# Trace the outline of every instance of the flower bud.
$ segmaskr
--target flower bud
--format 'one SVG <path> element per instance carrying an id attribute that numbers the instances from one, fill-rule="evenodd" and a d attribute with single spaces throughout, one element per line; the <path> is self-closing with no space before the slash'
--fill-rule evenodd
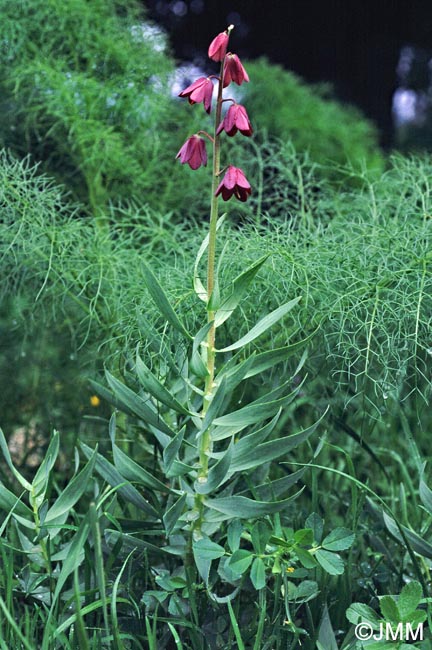
<path id="1" fill-rule="evenodd" d="M 208 57 L 214 61 L 218 62 L 222 61 L 226 53 L 229 39 L 228 32 L 222 32 L 215 37 L 211 43 L 208 50 Z"/>

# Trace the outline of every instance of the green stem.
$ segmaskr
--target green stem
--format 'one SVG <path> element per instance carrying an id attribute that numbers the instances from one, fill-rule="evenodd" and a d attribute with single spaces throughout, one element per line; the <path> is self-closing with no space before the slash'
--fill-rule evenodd
<path id="1" fill-rule="evenodd" d="M 215 284 L 216 238 L 218 215 L 218 198 L 216 194 L 220 172 L 220 137 L 217 133 L 217 129 L 221 121 L 222 106 L 223 79 L 225 56 L 221 62 L 214 124 L 213 147 L 213 162 L 211 196 L 207 274 L 207 308 L 208 312 L 207 321 L 212 324 L 207 337 L 207 375 L 205 383 L 204 398 L 202 417 L 204 417 L 209 407 L 214 389 L 215 365 L 215 343 L 216 327 L 214 322 L 215 318 L 215 308 L 209 308 L 212 300 Z M 209 452 L 211 451 L 212 443 L 210 432 L 206 431 L 200 438 L 198 480 L 206 482 L 208 474 Z M 193 526 L 193 531 L 196 536 L 201 536 L 201 529 L 203 518 L 203 495 L 196 494 L 195 505 L 198 512 L 198 517 Z"/>
<path id="2" fill-rule="evenodd" d="M 213 165 L 209 235 L 207 274 L 207 288 L 208 304 L 211 302 L 215 284 L 216 233 L 218 216 L 218 198 L 216 194 L 220 171 L 220 136 L 216 132 L 221 120 L 222 104 L 223 78 L 224 60 L 222 59 L 221 66 L 214 124 Z M 203 412 L 203 417 L 207 413 L 214 387 L 215 363 L 215 341 L 216 327 L 214 323 L 215 313 L 214 309 L 208 309 L 208 322 L 212 324 L 207 337 L 207 369 L 208 373 L 205 384 Z M 208 471 L 208 455 L 211 445 L 210 433 L 206 431 L 201 438 L 200 453 L 200 466 L 199 477 L 206 478 Z"/>

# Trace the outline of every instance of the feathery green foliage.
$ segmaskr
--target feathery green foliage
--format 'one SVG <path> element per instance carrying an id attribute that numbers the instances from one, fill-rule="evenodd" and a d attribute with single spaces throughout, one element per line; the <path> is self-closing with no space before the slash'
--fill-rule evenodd
<path id="1" fill-rule="evenodd" d="M 247 62 L 248 73 L 252 82 L 241 90 L 254 118 L 256 129 L 261 131 L 265 129 L 269 135 L 293 142 L 297 150 L 309 152 L 312 161 L 327 165 L 331 161 L 336 167 L 322 169 L 324 173 L 340 179 L 336 165 L 350 164 L 357 170 L 366 169 L 374 178 L 383 170 L 384 162 L 378 143 L 378 134 L 372 123 L 365 118 L 358 109 L 352 106 L 342 105 L 335 100 L 328 86 L 323 84 L 312 86 L 308 85 L 294 74 L 285 70 L 279 65 L 269 63 L 265 58 Z"/>
<path id="2" fill-rule="evenodd" d="M 174 65 L 168 54 L 165 35 L 147 22 L 138 2 L 127 0 L 91 1 L 75 0 L 66 4 L 55 0 L 20 0 L 18 6 L 2 0 L 0 7 L 4 48 L 0 52 L 1 123 L 0 137 L 4 145 L 21 157 L 30 154 L 35 162 L 43 161 L 43 169 L 73 192 L 74 196 L 87 204 L 94 215 L 100 216 L 108 205 L 137 198 L 156 207 L 161 202 L 174 206 L 182 197 L 173 184 L 172 144 L 176 152 L 178 120 L 190 119 L 182 110 L 174 112 L 175 106 L 170 94 L 168 79 Z"/>

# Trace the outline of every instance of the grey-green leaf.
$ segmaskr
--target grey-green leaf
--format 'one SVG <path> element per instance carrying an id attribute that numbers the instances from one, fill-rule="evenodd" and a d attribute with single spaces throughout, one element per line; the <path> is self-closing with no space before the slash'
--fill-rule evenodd
<path id="1" fill-rule="evenodd" d="M 22 498 L 16 496 L 5 487 L 0 480 L 0 510 L 7 512 L 11 512 L 16 513 L 22 517 L 26 519 L 31 523 L 33 520 L 33 514 L 31 510 L 20 500 Z"/>
<path id="2" fill-rule="evenodd" d="M 178 331 L 189 339 L 192 338 L 180 320 L 169 302 L 167 297 L 158 280 L 149 267 L 145 264 L 143 264 L 143 273 L 145 282 L 148 290 L 156 306 L 169 323 Z"/>
<path id="3" fill-rule="evenodd" d="M 292 500 L 298 497 L 301 491 L 284 500 L 272 502 L 265 502 L 255 501 L 249 498 L 240 496 L 224 497 L 205 500 L 205 505 L 230 517 L 237 517 L 246 519 L 265 515 L 281 511 L 290 505 Z"/>
<path id="4" fill-rule="evenodd" d="M 88 462 L 80 472 L 70 481 L 51 507 L 49 509 L 45 518 L 45 524 L 64 523 L 69 513 L 73 507 L 78 501 L 84 493 L 87 487 L 89 481 L 92 475 L 96 460 L 96 450 Z M 51 537 L 55 536 L 56 530 L 52 529 L 49 531 Z"/>
<path id="5" fill-rule="evenodd" d="M 199 264 L 209 244 L 209 234 L 207 234 L 202 243 L 198 251 L 195 262 L 194 267 L 194 277 L 193 282 L 195 291 L 198 296 L 202 301 L 207 302 L 208 300 L 207 292 L 198 275 L 198 270 Z M 217 221 L 216 228 L 217 232 L 225 220 L 226 214 L 223 214 Z"/>
<path id="6" fill-rule="evenodd" d="M 317 422 L 300 432 L 279 439 L 266 442 L 258 445 L 254 448 L 248 448 L 242 447 L 238 452 L 235 445 L 231 469 L 233 471 L 240 471 L 258 466 L 264 462 L 268 462 L 284 455 L 307 440 L 315 430 L 325 415 L 325 412 Z"/>
<path id="7" fill-rule="evenodd" d="M 96 470 L 105 481 L 113 487 L 118 487 L 118 492 L 127 502 L 131 503 L 144 512 L 153 517 L 160 518 L 157 512 L 132 485 L 131 486 L 112 464 L 104 458 L 101 454 L 97 453 L 96 460 Z M 85 444 L 81 442 L 81 447 L 87 458 L 91 458 L 94 452 Z"/>
<path id="8" fill-rule="evenodd" d="M 4 435 L 2 430 L 0 428 L 0 448 L 3 453 L 4 457 L 9 468 L 15 477 L 19 482 L 23 488 L 30 492 L 31 490 L 31 485 L 18 471 L 14 466 L 10 455 L 8 446 Z"/>
<path id="9" fill-rule="evenodd" d="M 168 474 L 174 461 L 175 460 L 179 460 L 178 455 L 180 449 L 183 441 L 184 431 L 184 427 L 175 436 L 165 448 L 163 451 L 163 457 L 164 471 L 166 475 Z"/>
<path id="10" fill-rule="evenodd" d="M 247 269 L 236 278 L 233 281 L 230 294 L 221 304 L 215 315 L 215 324 L 217 328 L 228 319 L 241 301 L 246 293 L 251 282 L 268 257 L 268 255 L 265 255 Z"/>
<path id="11" fill-rule="evenodd" d="M 125 404 L 128 409 L 145 422 L 151 425 L 169 435 L 174 437 L 174 433 L 157 412 L 141 397 L 118 380 L 107 371 L 106 372 L 107 381 L 119 402 Z"/>
<path id="12" fill-rule="evenodd" d="M 185 415 L 191 414 L 189 410 L 179 403 L 177 399 L 173 397 L 169 391 L 155 376 L 138 355 L 136 361 L 136 370 L 138 378 L 145 391 L 151 394 L 159 402 L 179 413 Z"/>
<path id="13" fill-rule="evenodd" d="M 301 295 L 292 300 L 284 304 L 263 318 L 244 336 L 236 342 L 218 351 L 222 352 L 231 351 L 245 346 L 254 340 L 277 322 L 297 305 L 301 299 Z"/>
<path id="14" fill-rule="evenodd" d="M 169 536 L 176 526 L 177 522 L 183 511 L 186 498 L 186 493 L 183 493 L 165 513 L 163 516 L 163 520 L 167 536 L 168 534 Z"/>
<path id="15" fill-rule="evenodd" d="M 123 452 L 120 448 L 113 444 L 112 448 L 114 464 L 116 468 L 119 472 L 126 480 L 138 483 L 148 488 L 163 492 L 168 492 L 172 491 L 169 487 L 157 479 L 151 474 Z"/>
<path id="16" fill-rule="evenodd" d="M 208 494 L 216 489 L 224 482 L 228 475 L 232 458 L 233 448 L 231 443 L 228 448 L 221 458 L 210 468 L 206 482 L 202 482 L 198 479 L 194 483 L 195 491 L 199 494 Z"/>
<path id="17" fill-rule="evenodd" d="M 250 370 L 246 373 L 245 378 L 251 377 L 261 373 L 271 368 L 275 365 L 284 361 L 289 358 L 308 343 L 313 337 L 316 334 L 317 330 L 313 332 L 307 337 L 290 345 L 280 348 L 273 349 L 256 355 L 251 366 Z"/>

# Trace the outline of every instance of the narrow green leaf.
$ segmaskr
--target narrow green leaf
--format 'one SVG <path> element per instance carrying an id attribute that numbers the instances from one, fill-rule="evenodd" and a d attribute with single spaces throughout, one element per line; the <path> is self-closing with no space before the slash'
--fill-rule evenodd
<path id="1" fill-rule="evenodd" d="M 138 355 L 136 361 L 136 370 L 138 378 L 145 391 L 149 393 L 158 401 L 168 407 L 181 414 L 186 415 L 191 414 L 189 410 L 179 403 L 177 399 L 171 395 L 169 391 L 155 376 Z"/>
<path id="2" fill-rule="evenodd" d="M 266 582 L 265 575 L 265 567 L 264 563 L 262 559 L 257 557 L 253 561 L 250 573 L 250 578 L 253 585 L 256 590 L 259 590 L 265 587 Z"/>
<path id="3" fill-rule="evenodd" d="M 276 480 L 261 484 L 255 487 L 254 490 L 255 496 L 260 500 L 267 500 L 276 499 L 280 496 L 286 494 L 289 489 L 299 481 L 305 472 L 305 468 L 301 469 L 289 475 Z"/>
<path id="4" fill-rule="evenodd" d="M 216 389 L 214 393 L 212 394 L 210 403 L 203 420 L 202 427 L 199 435 L 202 435 L 208 428 L 211 424 L 216 422 L 215 418 L 218 414 L 224 402 L 226 394 L 226 379 L 227 378 L 223 377 L 219 385 Z"/>
<path id="5" fill-rule="evenodd" d="M 170 436 L 174 436 L 174 433 L 154 408 L 149 399 L 145 400 L 118 380 L 107 371 L 106 372 L 107 381 L 119 402 L 125 404 L 127 408 L 146 423 L 149 424 Z"/>
<path id="6" fill-rule="evenodd" d="M 0 427 L 0 448 L 3 454 L 7 464 L 9 468 L 15 477 L 19 482 L 23 488 L 30 492 L 31 490 L 31 485 L 18 471 L 14 466 L 10 455 L 8 446 L 3 432 Z"/>
<path id="7" fill-rule="evenodd" d="M 290 505 L 292 501 L 299 496 L 300 492 L 282 501 L 268 502 L 261 502 L 245 497 L 238 496 L 224 497 L 205 500 L 205 505 L 210 508 L 227 515 L 230 517 L 237 517 L 247 519 L 262 516 L 281 511 Z"/>
<path id="8" fill-rule="evenodd" d="M 420 499 L 422 503 L 428 512 L 428 513 L 432 515 L 432 491 L 425 482 L 422 475 L 420 480 L 419 493 Z"/>
<path id="9" fill-rule="evenodd" d="M 121 495 L 124 500 L 131 503 L 144 512 L 153 517 L 160 518 L 157 512 L 132 485 L 131 486 L 112 464 L 104 458 L 101 454 L 97 453 L 96 460 L 96 470 L 99 474 L 107 483 L 113 487 L 118 488 L 117 492 Z M 91 458 L 94 452 L 85 443 L 79 443 L 82 449 L 87 458 Z"/>
<path id="10" fill-rule="evenodd" d="M 218 381 L 224 376 L 226 380 L 226 389 L 227 393 L 231 393 L 243 380 L 246 376 L 253 363 L 256 356 L 255 351 L 245 360 L 238 363 L 238 359 L 237 355 L 240 355 L 240 351 L 229 360 L 220 370 L 215 380 Z"/>
<path id="11" fill-rule="evenodd" d="M 248 449 L 243 446 L 238 452 L 237 448 L 239 444 L 235 445 L 231 467 L 231 471 L 241 471 L 255 467 L 261 464 L 281 457 L 307 440 L 314 432 L 326 414 L 326 411 L 313 425 L 295 434 L 260 444 L 253 448 Z"/>
<path id="12" fill-rule="evenodd" d="M 174 461 L 175 460 L 179 460 L 178 455 L 180 449 L 182 444 L 185 430 L 183 427 L 174 437 L 166 447 L 163 451 L 163 457 L 164 473 L 167 475 L 169 472 Z"/>
<path id="13" fill-rule="evenodd" d="M 203 302 L 207 303 L 208 299 L 207 292 L 205 288 L 198 275 L 198 268 L 201 260 L 204 254 L 208 247 L 209 243 L 209 234 L 207 234 L 202 243 L 198 251 L 195 262 L 194 267 L 194 277 L 193 281 L 194 289 L 197 295 Z M 226 213 L 219 217 L 216 224 L 216 233 L 222 225 L 226 217 Z"/>
<path id="14" fill-rule="evenodd" d="M 239 432 L 249 425 L 262 422 L 275 414 L 280 408 L 292 402 L 298 393 L 300 387 L 296 387 L 294 391 L 286 395 L 279 397 L 286 389 L 288 383 L 284 383 L 251 403 L 237 410 L 217 418 L 213 421 L 216 426 L 231 427 L 233 434 Z"/>
<path id="15" fill-rule="evenodd" d="M 280 348 L 270 350 L 256 355 L 250 370 L 246 373 L 245 378 L 251 377 L 261 373 L 271 368 L 275 365 L 288 359 L 300 349 L 302 349 L 315 335 L 318 330 L 317 329 L 304 339 L 290 345 Z"/>
<path id="16" fill-rule="evenodd" d="M 212 492 L 220 486 L 224 482 L 228 475 L 232 458 L 233 448 L 232 443 L 218 461 L 210 468 L 206 482 L 202 482 L 198 479 L 194 483 L 195 491 L 199 494 L 208 494 Z"/>
<path id="17" fill-rule="evenodd" d="M 236 444 L 237 454 L 244 448 L 248 449 L 249 445 L 257 445 L 268 437 L 274 429 L 280 416 L 282 409 L 280 408 L 270 422 L 240 439 Z M 217 426 L 212 432 L 212 439 L 216 441 L 224 439 L 238 433 L 238 429 L 229 426 L 225 427 Z M 239 427 L 241 431 L 243 427 L 240 422 Z M 262 422 L 257 422 L 258 427 Z"/>
<path id="18" fill-rule="evenodd" d="M 37 471 L 35 476 L 32 482 L 32 486 L 30 494 L 30 502 L 38 509 L 44 500 L 50 476 L 50 473 L 56 461 L 59 450 L 59 433 L 54 431 L 43 460 Z"/>
<path id="19" fill-rule="evenodd" d="M 0 595 L 0 609 L 3 613 L 2 627 L 5 620 L 7 621 L 9 625 L 11 630 L 13 630 L 14 637 L 18 640 L 19 638 L 20 644 L 26 650 L 34 650 L 33 639 L 31 645 L 23 635 L 16 621 L 10 610 L 10 605 L 6 603 Z M 9 648 L 4 644 L 2 650 L 9 650 Z M 3 636 L 3 630 L 0 635 Z M 16 647 L 20 647 L 17 643 Z"/>
<path id="20" fill-rule="evenodd" d="M 344 528 L 336 528 L 327 535 L 322 542 L 322 547 L 327 550 L 332 551 L 341 551 L 350 548 L 353 542 L 355 537 L 353 533 L 349 530 Z"/>
<path id="21" fill-rule="evenodd" d="M 0 510 L 7 512 L 11 512 L 15 513 L 23 518 L 27 519 L 30 524 L 33 520 L 33 514 L 31 510 L 21 501 L 21 497 L 16 496 L 3 485 L 0 480 Z"/>
<path id="22" fill-rule="evenodd" d="M 168 622 L 168 626 L 174 638 L 174 639 L 176 646 L 176 650 L 183 650 L 183 644 L 182 646 L 181 640 L 176 630 L 172 624 L 173 623 Z"/>
<path id="23" fill-rule="evenodd" d="M 319 627 L 318 636 L 318 641 L 322 648 L 326 650 L 338 650 L 338 646 L 332 624 L 330 618 L 327 605 L 325 605 L 324 610 Z"/>
<path id="24" fill-rule="evenodd" d="M 213 321 L 208 323 L 202 328 L 197 333 L 194 338 L 193 345 L 192 354 L 190 362 L 190 369 L 197 377 L 201 378 L 205 378 L 208 374 L 208 370 L 201 356 L 200 351 L 200 345 L 205 341 L 209 331 L 213 325 Z"/>
<path id="25" fill-rule="evenodd" d="M 71 480 L 60 494 L 54 503 L 49 509 L 46 515 L 44 524 L 63 524 L 66 520 L 72 508 L 82 496 L 87 488 L 90 479 L 93 473 L 96 460 L 96 450 L 88 462 L 80 472 Z M 55 529 L 51 528 L 49 531 L 50 537 L 55 537 L 59 529 Z"/>
<path id="26" fill-rule="evenodd" d="M 135 482 L 145 487 L 162 492 L 171 492 L 171 488 L 160 481 L 123 452 L 120 448 L 119 449 L 114 443 L 112 447 L 114 464 L 119 473 L 128 481 Z"/>
<path id="27" fill-rule="evenodd" d="M 175 501 L 171 507 L 167 510 L 163 516 L 163 522 L 165 527 L 166 535 L 169 536 L 172 532 L 176 525 L 178 520 L 183 512 L 184 507 L 186 500 L 186 493 L 184 493 Z"/>
<path id="28" fill-rule="evenodd" d="M 122 555 L 129 553 L 136 549 L 142 552 L 145 551 L 151 551 L 155 553 L 158 558 L 165 549 L 165 546 L 157 546 L 139 538 L 133 536 L 133 535 L 120 532 L 116 530 L 106 529 L 104 532 L 105 541 L 110 549 L 114 549 L 121 540 L 121 549 Z M 161 536 L 163 535 L 163 531 L 161 529 Z"/>
<path id="29" fill-rule="evenodd" d="M 257 261 L 237 277 L 233 281 L 230 294 L 221 304 L 215 315 L 215 324 L 217 328 L 226 321 L 231 315 L 243 298 L 247 291 L 251 282 L 267 259 L 269 255 L 265 255 Z"/>
<path id="30" fill-rule="evenodd" d="M 432 560 L 432 545 L 422 538 L 416 533 L 403 526 L 401 526 L 405 536 L 406 536 L 414 551 L 427 558 Z M 390 533 L 405 547 L 407 546 L 394 519 L 382 510 L 382 515 L 385 525 Z"/>
<path id="31" fill-rule="evenodd" d="M 149 267 L 145 264 L 143 264 L 143 269 L 144 279 L 148 290 L 156 306 L 168 322 L 178 331 L 185 336 L 190 339 L 192 338 L 183 325 L 169 302 L 167 297 L 158 280 Z"/>
<path id="32" fill-rule="evenodd" d="M 266 425 L 255 431 L 241 438 L 235 445 L 235 457 L 239 457 L 243 453 L 249 451 L 251 447 L 255 447 L 265 441 L 274 430 L 282 411 L 281 408 L 276 415 Z M 213 434 L 213 438 L 218 440 L 220 439 Z"/>
<path id="33" fill-rule="evenodd" d="M 245 646 L 243 641 L 241 635 L 240 629 L 237 621 L 230 601 L 228 601 L 227 604 L 231 623 L 234 633 L 236 639 L 237 645 L 238 650 L 245 650 Z"/>
<path id="34" fill-rule="evenodd" d="M 109 429 L 109 433 L 112 445 L 113 458 L 115 467 L 124 479 L 132 482 L 136 482 L 148 488 L 163 492 L 172 492 L 170 488 L 151 474 L 128 456 L 115 444 L 116 426 L 116 417 L 114 412 L 110 418 Z"/>
<path id="35" fill-rule="evenodd" d="M 325 571 L 331 575 L 341 575 L 344 570 L 344 565 L 342 559 L 335 553 L 320 549 L 315 553 L 315 557 L 318 562 Z"/>
<path id="36" fill-rule="evenodd" d="M 243 337 L 233 344 L 222 349 L 218 352 L 225 352 L 234 350 L 243 347 L 254 340 L 277 322 L 297 305 L 301 299 L 301 295 L 281 306 L 263 318 Z"/>
<path id="37" fill-rule="evenodd" d="M 49 615 L 49 620 L 52 616 L 52 615 L 57 607 L 57 602 L 67 579 L 72 572 L 81 565 L 83 550 L 88 537 L 90 529 L 88 514 L 82 521 L 78 530 L 74 536 L 67 556 L 58 575 L 51 609 Z"/>

